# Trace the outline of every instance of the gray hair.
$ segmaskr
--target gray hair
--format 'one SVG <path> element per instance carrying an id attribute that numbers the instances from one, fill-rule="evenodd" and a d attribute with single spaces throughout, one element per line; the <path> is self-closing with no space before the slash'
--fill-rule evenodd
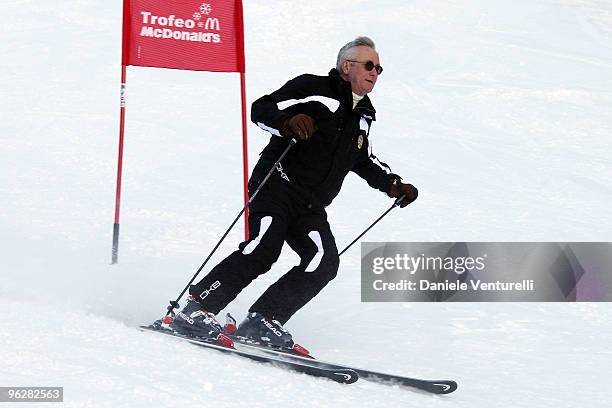
<path id="1" fill-rule="evenodd" d="M 354 48 L 358 46 L 365 46 L 370 48 L 376 50 L 373 40 L 365 36 L 361 36 L 346 44 L 339 50 L 337 60 L 336 69 L 341 72 L 341 64 L 344 60 L 351 59 L 355 57 L 354 51 L 350 51 Z"/>

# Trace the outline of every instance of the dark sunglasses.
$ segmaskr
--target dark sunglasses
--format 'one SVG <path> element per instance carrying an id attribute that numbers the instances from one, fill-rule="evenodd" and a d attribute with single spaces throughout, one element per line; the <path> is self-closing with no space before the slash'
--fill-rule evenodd
<path id="1" fill-rule="evenodd" d="M 346 61 L 360 63 L 364 65 L 367 71 L 370 71 L 375 68 L 378 75 L 379 75 L 383 72 L 383 68 L 380 64 L 376 65 L 370 60 L 366 62 L 359 61 L 353 60 L 348 60 Z"/>

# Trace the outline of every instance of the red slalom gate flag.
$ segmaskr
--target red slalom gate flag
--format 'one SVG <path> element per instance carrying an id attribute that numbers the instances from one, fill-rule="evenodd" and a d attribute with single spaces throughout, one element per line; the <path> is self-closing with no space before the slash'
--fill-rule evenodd
<path id="1" fill-rule="evenodd" d="M 122 65 L 142 66 L 188 70 L 245 73 L 243 16 L 241 0 L 124 0 L 123 25 L 123 46 Z"/>
<path id="2" fill-rule="evenodd" d="M 123 0 L 123 24 L 119 142 L 112 258 L 112 264 L 118 263 L 119 223 L 122 182 L 125 108 L 126 67 L 130 65 L 185 70 L 226 72 L 239 72 L 241 85 L 243 152 L 243 175 L 245 211 L 245 240 L 248 239 L 248 164 L 244 40 L 242 0 Z"/>

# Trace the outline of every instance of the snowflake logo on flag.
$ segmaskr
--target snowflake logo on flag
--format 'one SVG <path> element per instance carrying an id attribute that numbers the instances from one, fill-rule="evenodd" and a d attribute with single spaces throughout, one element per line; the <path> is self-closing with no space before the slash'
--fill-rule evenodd
<path id="1" fill-rule="evenodd" d="M 208 15 L 212 12 L 212 8 L 210 4 L 206 3 L 203 3 L 200 7 L 200 12 L 203 14 Z"/>
<path id="2" fill-rule="evenodd" d="M 193 14 L 192 18 L 197 21 L 201 19 L 201 14 L 197 12 L 193 13 Z"/>

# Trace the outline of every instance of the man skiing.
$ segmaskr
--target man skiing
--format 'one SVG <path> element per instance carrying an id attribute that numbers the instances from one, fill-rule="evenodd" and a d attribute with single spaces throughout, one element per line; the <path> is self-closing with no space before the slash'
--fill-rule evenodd
<path id="1" fill-rule="evenodd" d="M 300 262 L 266 290 L 250 308 L 246 319 L 239 325 L 236 335 L 263 344 L 282 349 L 295 347 L 292 337 L 283 326 L 293 314 L 319 293 L 325 285 L 335 277 L 339 266 L 338 251 L 327 218 L 325 209 L 339 192 L 346 174 L 352 170 L 371 186 L 394 198 L 405 195 L 399 206 L 404 207 L 417 199 L 418 191 L 413 185 L 402 183 L 400 176 L 386 171 L 374 161 L 368 138 L 371 124 L 375 119 L 375 111 L 368 97 L 382 71 L 373 41 L 367 37 L 359 37 L 340 48 L 336 66 L 327 76 L 305 74 L 292 79 L 279 89 L 255 101 L 252 106 L 251 120 L 272 135 L 252 173 L 249 183 L 249 194 L 253 193 L 294 137 L 300 141 L 289 150 L 251 204 L 249 218 L 250 237 L 235 251 L 217 265 L 198 283 L 190 287 L 188 303 L 174 318 L 171 327 L 179 333 L 193 336 L 215 338 L 225 330 L 214 317 L 258 276 L 268 271 L 279 257 L 284 241 L 300 256 Z"/>

